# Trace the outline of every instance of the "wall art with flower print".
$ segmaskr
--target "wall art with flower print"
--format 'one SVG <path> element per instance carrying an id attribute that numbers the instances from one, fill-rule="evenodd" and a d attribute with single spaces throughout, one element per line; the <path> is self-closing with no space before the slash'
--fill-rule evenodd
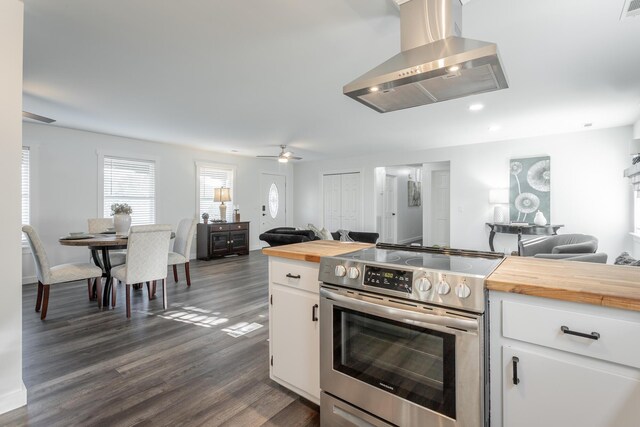
<path id="1" fill-rule="evenodd" d="M 536 213 L 539 209 L 543 213 L 549 223 L 551 222 L 550 215 L 550 156 L 544 157 L 537 157 L 517 159 L 511 159 L 510 164 L 510 220 L 513 222 L 527 222 L 532 223 Z"/>

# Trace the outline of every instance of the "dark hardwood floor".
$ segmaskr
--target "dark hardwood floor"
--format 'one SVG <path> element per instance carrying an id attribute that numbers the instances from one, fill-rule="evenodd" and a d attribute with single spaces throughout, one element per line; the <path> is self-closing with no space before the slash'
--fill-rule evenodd
<path id="1" fill-rule="evenodd" d="M 160 288 L 154 301 L 148 301 L 146 289 L 133 291 L 131 320 L 125 318 L 124 286 L 119 285 L 116 310 L 98 311 L 96 302 L 88 302 L 86 282 L 52 286 L 47 319 L 42 322 L 35 311 L 36 285 L 25 286 L 23 292 L 23 378 L 28 391 L 28 405 L 0 416 L 0 425 L 67 426 L 77 425 L 266 426 L 319 426 L 318 408 L 270 380 L 268 372 L 268 317 L 267 258 L 258 251 L 252 251 L 249 256 L 232 257 L 207 262 L 191 261 L 191 288 L 187 288 L 183 268 L 179 269 L 180 281 L 175 284 L 170 271 L 167 278 L 169 309 L 163 312 Z M 238 337 L 229 335 L 243 327 L 254 330 Z"/>

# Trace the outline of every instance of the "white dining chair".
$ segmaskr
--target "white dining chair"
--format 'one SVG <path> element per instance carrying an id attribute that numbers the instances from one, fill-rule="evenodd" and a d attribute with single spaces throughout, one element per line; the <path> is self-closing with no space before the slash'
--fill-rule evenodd
<path id="1" fill-rule="evenodd" d="M 190 277 L 189 262 L 191 250 L 191 247 L 197 224 L 197 220 L 187 218 L 180 221 L 177 228 L 173 247 L 173 251 L 169 252 L 168 259 L 168 265 L 173 267 L 174 280 L 178 283 L 178 278 L 177 265 L 184 264 L 187 286 L 191 285 Z"/>
<path id="2" fill-rule="evenodd" d="M 102 269 L 89 263 L 73 263 L 63 264 L 51 267 L 42 242 L 33 227 L 25 224 L 22 229 L 26 236 L 33 255 L 38 281 L 38 290 L 35 311 L 41 313 L 41 319 L 44 320 L 47 314 L 50 289 L 51 285 L 95 278 L 98 296 L 101 292 L 101 285 Z M 98 297 L 98 307 L 101 308 L 102 304 L 102 299 Z"/>
<path id="3" fill-rule="evenodd" d="M 166 311 L 168 305 L 166 287 L 168 251 L 172 228 L 168 225 L 140 225 L 142 226 L 131 226 L 128 238 L 128 246 L 125 264 L 113 268 L 111 272 L 114 279 L 126 285 L 126 312 L 127 318 L 131 318 L 131 285 L 146 282 L 153 282 L 155 287 L 155 281 L 162 281 L 163 293 L 163 306 Z M 148 286 L 148 292 L 152 291 Z"/>
<path id="4" fill-rule="evenodd" d="M 90 218 L 87 220 L 88 224 L 88 230 L 89 234 L 100 234 L 109 231 L 109 229 L 114 227 L 114 222 L 113 218 Z M 122 250 L 109 250 L 109 260 L 112 267 L 124 264 L 126 260 L 126 251 Z M 88 291 L 90 300 L 94 300 L 94 284 L 92 279 L 88 279 Z M 102 259 L 102 255 L 99 251 L 97 254 L 100 265 L 104 271 L 104 265 Z"/>

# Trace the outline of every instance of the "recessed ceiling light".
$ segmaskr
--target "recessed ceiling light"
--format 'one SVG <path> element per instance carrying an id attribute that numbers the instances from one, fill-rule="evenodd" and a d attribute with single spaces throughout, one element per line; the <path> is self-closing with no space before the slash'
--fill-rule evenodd
<path id="1" fill-rule="evenodd" d="M 483 109 L 484 107 L 484 105 L 479 103 L 475 104 L 472 104 L 468 107 L 470 111 L 479 111 Z"/>
<path id="2" fill-rule="evenodd" d="M 371 87 L 370 90 L 369 88 L 370 92 L 375 92 L 379 91 L 379 87 L 375 86 Z"/>
<path id="3" fill-rule="evenodd" d="M 585 129 L 586 127 L 590 127 L 594 124 L 592 123 L 585 123 L 584 125 Z"/>
<path id="4" fill-rule="evenodd" d="M 487 129 L 492 132 L 497 131 L 501 129 L 501 126 L 497 125 L 492 125 Z"/>
<path id="5" fill-rule="evenodd" d="M 449 67 L 448 70 L 450 72 L 456 72 L 460 70 L 460 66 L 456 65 Z"/>

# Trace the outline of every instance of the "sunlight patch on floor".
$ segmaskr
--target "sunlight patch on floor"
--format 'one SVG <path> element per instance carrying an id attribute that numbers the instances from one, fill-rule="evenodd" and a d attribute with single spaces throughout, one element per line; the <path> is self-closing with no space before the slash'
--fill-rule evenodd
<path id="1" fill-rule="evenodd" d="M 241 322 L 234 325 L 229 326 L 226 328 L 222 329 L 222 331 L 228 333 L 226 334 L 230 336 L 236 338 L 247 334 L 263 327 L 263 324 L 255 323 Z"/>
<path id="2" fill-rule="evenodd" d="M 150 315 L 157 316 L 164 319 L 171 320 L 203 327 L 209 328 L 227 323 L 230 319 L 223 317 L 221 317 L 219 312 L 212 313 L 210 310 L 203 309 L 189 305 L 176 308 L 182 304 L 175 304 L 173 310 L 170 309 L 166 311 L 154 312 L 147 311 L 145 314 Z"/>

